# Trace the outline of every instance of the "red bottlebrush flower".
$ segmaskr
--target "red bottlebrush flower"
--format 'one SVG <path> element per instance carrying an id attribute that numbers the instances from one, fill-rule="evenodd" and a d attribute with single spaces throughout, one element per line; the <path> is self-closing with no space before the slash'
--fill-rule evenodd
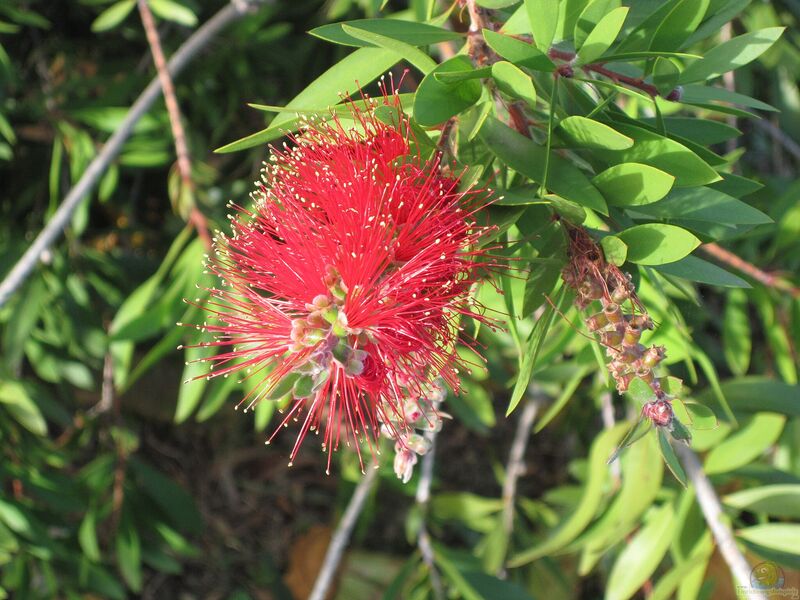
<path id="1" fill-rule="evenodd" d="M 457 358 L 454 351 L 462 314 L 481 319 L 467 295 L 476 278 L 476 267 L 488 265 L 478 243 L 488 228 L 477 225 L 475 213 L 484 191 L 459 191 L 459 178 L 444 174 L 439 156 L 427 161 L 411 150 L 410 127 L 395 91 L 377 100 L 364 97 L 364 109 L 350 102 L 354 128 L 346 128 L 336 116 L 326 122 L 313 119 L 281 150 L 273 149 L 258 190 L 251 195 L 256 207 L 232 218 L 232 236 L 217 235 L 211 270 L 223 280 L 205 306 L 216 322 L 205 325 L 216 340 L 205 345 L 220 346 L 211 377 L 245 369 L 254 386 L 244 401 L 249 407 L 265 398 L 291 394 L 291 404 L 281 426 L 292 420 L 301 422 L 291 461 L 308 431 L 323 432 L 323 450 L 336 450 L 343 438 L 347 443 L 365 441 L 371 449 L 382 427 L 406 451 L 416 428 L 430 429 L 440 424 L 436 408 L 444 393 L 439 381 L 458 389 Z M 414 437 L 415 453 L 426 450 Z"/>

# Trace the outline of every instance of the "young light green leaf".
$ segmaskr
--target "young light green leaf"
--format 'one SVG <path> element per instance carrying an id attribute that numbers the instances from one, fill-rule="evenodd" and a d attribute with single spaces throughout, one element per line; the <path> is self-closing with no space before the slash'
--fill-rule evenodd
<path id="1" fill-rule="evenodd" d="M 651 166 L 637 163 L 622 163 L 609 168 L 599 174 L 592 179 L 592 183 L 597 186 L 609 204 L 616 206 L 637 206 L 658 201 L 668 193 L 674 184 L 675 177 Z"/>
<path id="2" fill-rule="evenodd" d="M 578 147 L 597 149 L 623 150 L 633 146 L 633 139 L 618 132 L 606 124 L 581 116 L 568 116 L 560 121 L 558 125 L 559 129 L 566 134 L 567 139 Z"/>
<path id="3" fill-rule="evenodd" d="M 578 17 L 574 27 L 573 42 L 576 49 L 580 49 L 585 42 L 588 36 L 602 18 L 614 10 L 620 7 L 622 1 L 618 0 L 592 0 L 583 10 Z"/>
<path id="4" fill-rule="evenodd" d="M 470 59 L 464 55 L 459 55 L 437 66 L 434 70 L 427 74 L 418 87 L 414 104 L 414 117 L 418 124 L 424 127 L 429 127 L 437 125 L 465 110 L 477 102 L 481 96 L 482 86 L 478 80 L 467 80 L 452 84 L 448 84 L 438 81 L 435 77 L 435 73 L 446 72 L 455 72 L 468 70 L 472 67 Z"/>
<path id="5" fill-rule="evenodd" d="M 30 432 L 40 436 L 46 436 L 48 431 L 46 422 L 39 408 L 33 399 L 27 387 L 18 381 L 0 381 L 0 403 L 17 422 Z"/>
<path id="6" fill-rule="evenodd" d="M 752 32 L 736 37 L 709 50 L 704 57 L 689 65 L 682 73 L 679 80 L 683 84 L 706 80 L 736 69 L 756 59 L 774 44 L 784 31 L 785 27 L 774 27 Z"/>
<path id="7" fill-rule="evenodd" d="M 724 473 L 748 464 L 759 457 L 771 446 L 775 443 L 783 430 L 786 419 L 784 415 L 773 413 L 761 412 L 742 423 L 741 427 L 710 451 L 705 460 L 705 469 L 708 474 Z"/>
<path id="8" fill-rule="evenodd" d="M 194 12 L 185 6 L 172 0 L 148 0 L 148 3 L 154 13 L 163 19 L 174 22 L 187 27 L 193 27 L 197 25 L 198 19 Z"/>
<path id="9" fill-rule="evenodd" d="M 532 79 L 520 69 L 511 63 L 504 61 L 498 61 L 492 65 L 491 70 L 492 77 L 495 81 L 500 91 L 512 97 L 521 99 L 527 102 L 530 107 L 535 107 L 536 103 L 536 91 L 534 87 Z"/>
<path id="10" fill-rule="evenodd" d="M 675 519 L 674 509 L 670 502 L 651 512 L 645 524 L 628 542 L 620 553 L 611 569 L 606 586 L 605 600 L 627 600 L 633 596 L 650 577 L 658 566 L 670 546 Z"/>
<path id="11" fill-rule="evenodd" d="M 738 537 L 757 544 L 762 547 L 793 555 L 797 555 L 797 540 L 800 539 L 800 524 L 794 523 L 766 523 L 741 529 L 736 532 Z"/>
<path id="12" fill-rule="evenodd" d="M 581 65 L 589 64 L 602 56 L 614 42 L 621 30 L 628 13 L 628 7 L 619 7 L 606 14 L 597 24 L 587 37 L 583 44 L 578 51 L 576 64 Z"/>
<path id="13" fill-rule="evenodd" d="M 361 47 L 375 45 L 368 39 L 353 35 L 345 29 L 352 27 L 384 37 L 393 39 L 406 44 L 419 47 L 462 38 L 462 34 L 428 24 L 389 18 L 360 19 L 325 25 L 313 29 L 308 33 L 321 39 L 341 45 Z"/>
<path id="14" fill-rule="evenodd" d="M 727 495 L 722 499 L 725 505 L 750 512 L 765 514 L 772 516 L 793 519 L 800 519 L 800 484 L 777 484 L 741 490 Z"/>
<path id="15" fill-rule="evenodd" d="M 355 27 L 347 25 L 342 25 L 343 31 L 350 36 L 370 43 L 371 44 L 396 53 L 400 57 L 408 61 L 423 73 L 427 74 L 436 68 L 436 62 L 429 56 L 414 46 L 389 37 L 378 34 Z"/>
<path id="16" fill-rule="evenodd" d="M 139 534 L 131 524 L 123 522 L 117 533 L 115 541 L 116 555 L 117 563 L 124 580 L 133 592 L 139 592 L 142 587 L 142 574 L 141 543 Z"/>
<path id="17" fill-rule="evenodd" d="M 137 0 L 121 0 L 103 11 L 92 23 L 91 28 L 92 32 L 99 32 L 106 31 L 115 27 L 124 20 L 133 9 Z"/>
<path id="18" fill-rule="evenodd" d="M 559 16 L 559 8 L 562 0 L 525 0 L 524 2 L 535 44 L 542 52 L 547 53 L 553 41 L 555 34 Z"/>
<path id="19" fill-rule="evenodd" d="M 484 28 L 483 35 L 485 40 L 489 47 L 502 57 L 517 66 L 545 72 L 551 72 L 556 68 L 548 56 L 535 46 L 515 38 Z"/>
<path id="20" fill-rule="evenodd" d="M 78 530 L 78 540 L 81 548 L 85 556 L 92 562 L 99 562 L 101 557 L 96 528 L 96 512 L 91 508 L 86 514 Z"/>
<path id="21" fill-rule="evenodd" d="M 601 245 L 606 261 L 616 266 L 622 266 L 626 261 L 628 249 L 626 244 L 619 238 L 613 235 L 608 235 L 601 239 Z"/>
<path id="22" fill-rule="evenodd" d="M 621 232 L 617 235 L 628 247 L 627 260 L 638 264 L 649 265 L 660 265 L 676 261 L 686 256 L 700 244 L 700 240 L 685 229 L 672 225 L 657 223 L 650 223 L 632 227 Z"/>
<path id="23" fill-rule="evenodd" d="M 187 347 L 185 351 L 186 363 L 183 373 L 181 386 L 179 390 L 174 421 L 180 423 L 186 420 L 199 404 L 208 381 L 205 376 L 209 370 L 209 364 L 199 359 L 212 355 L 213 348 L 199 347 Z"/>

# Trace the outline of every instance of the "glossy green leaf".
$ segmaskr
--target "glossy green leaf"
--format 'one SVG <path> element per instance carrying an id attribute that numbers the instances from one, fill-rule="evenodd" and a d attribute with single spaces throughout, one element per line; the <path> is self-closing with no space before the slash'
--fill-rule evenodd
<path id="1" fill-rule="evenodd" d="M 740 290 L 732 290 L 727 295 L 723 316 L 722 345 L 726 361 L 733 374 L 741 376 L 745 374 L 749 368 L 752 348 L 750 321 L 748 313 L 748 303 L 746 294 Z"/>
<path id="2" fill-rule="evenodd" d="M 781 517 L 793 519 L 800 519 L 800 484 L 776 484 L 741 490 L 727 495 L 722 498 L 724 505 L 755 513 L 765 514 L 776 517 Z"/>
<path id="3" fill-rule="evenodd" d="M 443 83 L 435 78 L 434 74 L 440 72 L 449 72 L 469 70 L 472 64 L 467 56 L 457 56 L 439 65 L 424 78 L 417 89 L 413 114 L 418 124 L 424 127 L 430 127 L 442 123 L 476 103 L 481 95 L 482 86 L 478 80 L 467 80 L 452 84 Z"/>
<path id="4" fill-rule="evenodd" d="M 489 47 L 502 57 L 517 66 L 539 71 L 552 72 L 556 67 L 546 54 L 533 45 L 517 39 L 488 29 L 483 29 L 484 38 Z"/>
<path id="5" fill-rule="evenodd" d="M 687 67 L 680 76 L 680 83 L 685 84 L 709 79 L 738 68 L 756 59 L 774 44 L 784 31 L 785 27 L 773 27 L 744 34 L 722 43 L 708 51 L 703 58 L 698 60 Z"/>
<path id="6" fill-rule="evenodd" d="M 122 0 L 115 3 L 101 13 L 94 21 L 91 26 L 91 31 L 98 32 L 106 31 L 115 27 L 123 21 L 130 13 L 136 5 L 136 0 Z"/>
<path id="7" fill-rule="evenodd" d="M 426 74 L 436 68 L 436 62 L 429 56 L 414 46 L 398 40 L 352 26 L 344 24 L 342 28 L 345 33 L 354 38 L 359 39 L 381 48 L 394 52 L 400 57 L 406 60 L 413 65 L 423 73 Z"/>
<path id="8" fill-rule="evenodd" d="M 701 22 L 709 6 L 710 0 L 682 0 L 673 7 L 662 21 L 650 42 L 650 50 L 656 50 L 667 51 L 678 50 L 696 29 Z"/>
<path id="9" fill-rule="evenodd" d="M 462 34 L 428 24 L 388 18 L 378 19 L 360 19 L 324 25 L 311 30 L 310 34 L 327 41 L 343 45 L 360 47 L 369 46 L 378 46 L 372 40 L 353 35 L 346 29 L 349 27 L 372 33 L 385 38 L 390 38 L 411 46 L 424 46 L 462 38 Z"/>
<path id="10" fill-rule="evenodd" d="M 521 99 L 527 102 L 529 106 L 534 107 L 536 104 L 536 92 L 531 77 L 526 74 L 520 69 L 509 62 L 503 61 L 498 61 L 491 66 L 491 73 L 500 91 L 512 97 Z"/>
<path id="11" fill-rule="evenodd" d="M 745 280 L 736 275 L 709 262 L 692 255 L 689 255 L 677 261 L 654 267 L 658 272 L 700 283 L 732 288 L 747 288 L 751 287 Z"/>
<path id="12" fill-rule="evenodd" d="M 546 160 L 546 149 L 508 127 L 496 119 L 489 117 L 484 124 L 479 135 L 489 147 L 505 164 L 537 183 L 542 183 Z M 566 199 L 605 214 L 607 210 L 603 197 L 582 172 L 570 162 L 552 153 L 549 164 L 548 187 L 558 195 Z"/>
<path id="13" fill-rule="evenodd" d="M 560 526 L 542 543 L 518 554 L 509 561 L 510 566 L 520 566 L 557 551 L 573 541 L 586 527 L 591 521 L 596 513 L 603 494 L 603 488 L 609 473 L 609 468 L 606 462 L 608 457 L 617 443 L 625 433 L 628 427 L 627 423 L 621 423 L 610 429 L 604 430 L 595 438 L 590 451 L 588 469 L 588 478 L 581 494 L 579 503 Z"/>
<path id="14" fill-rule="evenodd" d="M 286 105 L 287 109 L 334 105 L 340 102 L 340 94 L 354 90 L 356 85 L 352 73 L 358 73 L 359 84 L 364 86 L 384 73 L 399 60 L 395 52 L 377 48 L 360 48 L 331 67 L 316 79 Z M 285 135 L 286 131 L 296 127 L 294 114 L 287 111 L 275 117 L 267 128 L 219 148 L 214 152 L 223 153 L 233 152 L 261 145 Z"/>
<path id="15" fill-rule="evenodd" d="M 705 469 L 708 474 L 724 473 L 748 464 L 760 456 L 775 443 L 783 430 L 786 419 L 784 415 L 765 412 L 759 412 L 746 421 L 742 422 L 741 427 L 710 451 L 705 460 Z"/>
<path id="16" fill-rule="evenodd" d="M 705 162 L 693 152 L 680 143 L 651 131 L 629 124 L 615 123 L 614 128 L 620 133 L 634 139 L 633 147 L 623 150 L 607 150 L 604 154 L 604 158 L 613 164 L 630 162 L 647 164 L 675 176 L 675 187 L 693 187 L 718 181 L 722 178 Z"/>
<path id="17" fill-rule="evenodd" d="M 621 30 L 628 13 L 628 7 L 620 7 L 611 11 L 604 16 L 591 31 L 584 42 L 579 49 L 577 55 L 577 64 L 582 65 L 592 63 L 603 55 L 614 42 Z"/>
<path id="18" fill-rule="evenodd" d="M 642 207 L 636 211 L 652 216 L 663 218 L 678 218 L 732 224 L 742 224 L 755 225 L 772 223 L 772 219 L 762 212 L 735 198 L 717 190 L 705 186 L 673 190 L 668 197 L 658 202 Z"/>
<path id="19" fill-rule="evenodd" d="M 637 163 L 623 163 L 609 168 L 599 174 L 592 179 L 592 183 L 600 190 L 609 204 L 617 206 L 636 206 L 656 202 L 665 196 L 670 190 L 676 177 L 650 166 Z"/>
<path id="20" fill-rule="evenodd" d="M 565 134 L 568 140 L 578 147 L 597 149 L 623 150 L 633 146 L 633 139 L 621 134 L 606 124 L 581 116 L 570 116 L 561 120 L 558 125 L 559 130 Z"/>
<path id="21" fill-rule="evenodd" d="M 174 22 L 187 27 L 193 27 L 197 25 L 198 19 L 194 12 L 185 6 L 172 0 L 147 0 L 154 14 L 166 20 Z"/>
<path id="22" fill-rule="evenodd" d="M 559 16 L 559 6 L 563 0 L 524 0 L 524 4 L 528 17 L 535 44 L 539 50 L 545 53 L 549 50 L 554 38 Z"/>
<path id="23" fill-rule="evenodd" d="M 634 595 L 655 571 L 668 549 L 672 538 L 671 534 L 675 519 L 673 506 L 669 503 L 653 510 L 645 524 L 628 542 L 617 558 L 609 574 L 606 585 L 605 600 L 627 600 Z"/>
<path id="24" fill-rule="evenodd" d="M 766 523 L 745 528 L 737 531 L 737 536 L 743 539 L 757 544 L 762 547 L 793 555 L 797 555 L 797 540 L 800 539 L 800 524 L 794 523 Z"/>
<path id="25" fill-rule="evenodd" d="M 694 250 L 701 242 L 694 235 L 684 229 L 672 225 L 656 223 L 650 223 L 632 227 L 621 232 L 616 235 L 628 246 L 627 260 L 638 264 L 649 265 L 661 265 L 682 259 Z"/>

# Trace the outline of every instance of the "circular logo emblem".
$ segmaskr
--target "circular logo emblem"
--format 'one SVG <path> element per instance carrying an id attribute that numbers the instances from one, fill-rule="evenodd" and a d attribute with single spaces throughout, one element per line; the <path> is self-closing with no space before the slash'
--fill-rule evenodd
<path id="1" fill-rule="evenodd" d="M 782 588 L 785 582 L 785 576 L 782 568 L 772 561 L 765 561 L 758 564 L 751 570 L 750 579 L 750 583 L 753 588 L 762 590 L 777 589 Z"/>

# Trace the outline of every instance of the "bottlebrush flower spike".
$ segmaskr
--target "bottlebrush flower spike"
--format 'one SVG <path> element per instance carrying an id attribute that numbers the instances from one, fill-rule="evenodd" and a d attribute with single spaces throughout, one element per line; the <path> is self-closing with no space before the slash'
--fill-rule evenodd
<path id="1" fill-rule="evenodd" d="M 442 424 L 436 407 L 444 395 L 442 381 L 457 391 L 459 361 L 454 351 L 462 315 L 482 319 L 468 295 L 479 267 L 490 265 L 478 243 L 489 228 L 477 224 L 476 212 L 488 194 L 482 190 L 459 191 L 459 179 L 444 173 L 439 155 L 427 161 L 411 150 L 410 127 L 394 89 L 377 100 L 364 96 L 363 106 L 348 102 L 355 127 L 347 129 L 336 115 L 326 121 L 311 118 L 281 151 L 273 148 L 253 198 L 252 211 L 237 206 L 238 216 L 232 217 L 232 235 L 215 237 L 215 256 L 208 266 L 223 282 L 211 291 L 205 308 L 214 318 L 202 328 L 214 334 L 215 340 L 202 345 L 218 346 L 210 378 L 239 371 L 254 385 L 242 402 L 249 408 L 265 398 L 292 397 L 281 426 L 298 420 L 300 430 L 289 460 L 293 461 L 307 432 L 323 433 L 323 451 L 336 451 L 342 441 L 359 451 L 363 441 L 373 453 L 381 429 L 393 439 L 405 459 L 396 461 L 399 476 L 407 481 L 413 462 L 407 452 L 425 453 L 416 430 L 436 429 Z"/>

